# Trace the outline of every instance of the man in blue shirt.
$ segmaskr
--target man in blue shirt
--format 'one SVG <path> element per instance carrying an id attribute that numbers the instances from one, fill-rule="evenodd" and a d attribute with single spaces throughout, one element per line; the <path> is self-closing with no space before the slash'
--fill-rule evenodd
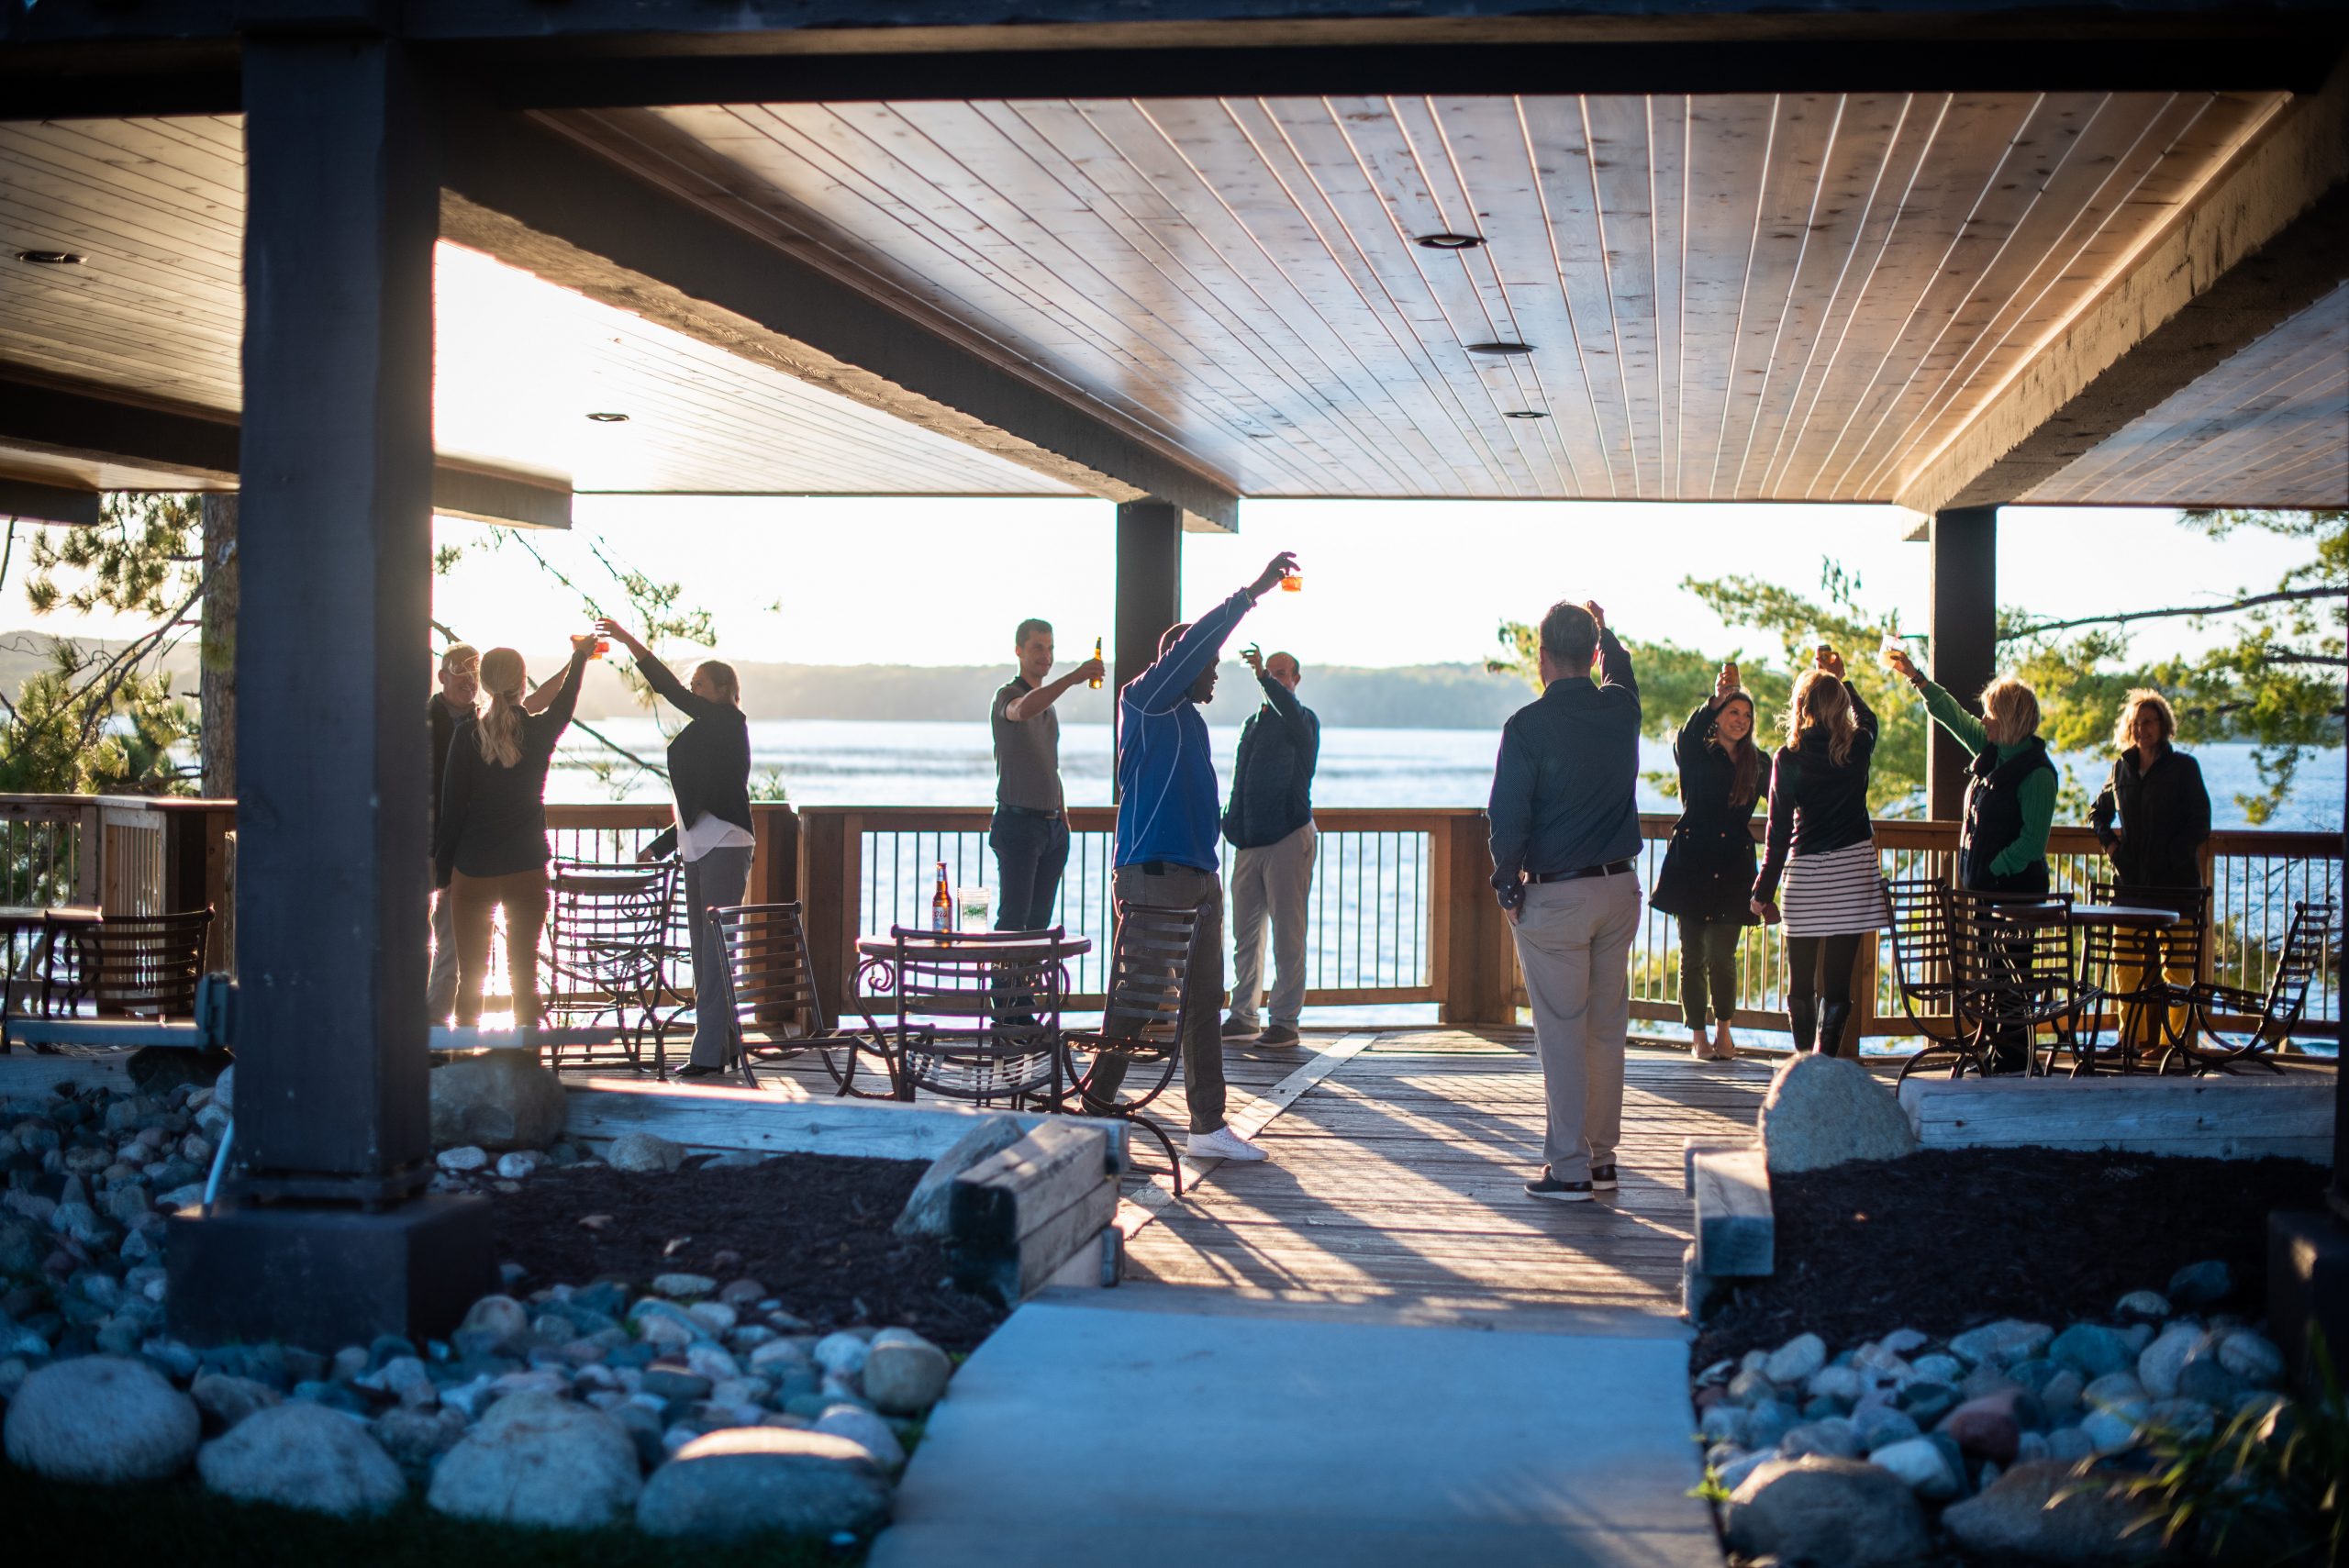
<path id="1" fill-rule="evenodd" d="M 1197 705 L 1212 700 L 1219 649 L 1240 618 L 1297 566 L 1292 553 L 1282 552 L 1251 584 L 1189 625 L 1172 628 L 1162 637 L 1157 660 L 1119 692 L 1117 774 L 1119 787 L 1113 885 L 1117 902 L 1198 909 L 1186 971 L 1190 1005 L 1180 1050 L 1190 1123 L 1189 1156 L 1261 1162 L 1264 1152 L 1228 1129 L 1219 1024 L 1223 995 L 1219 794 L 1207 725 Z M 1124 1073 L 1121 1060 L 1102 1059 L 1084 1095 L 1088 1108 L 1099 1113 L 1112 1104 Z"/>
<path id="2" fill-rule="evenodd" d="M 1599 606 L 1559 603 L 1543 617 L 1539 635 L 1542 695 L 1512 716 L 1504 729 L 1488 810 L 1494 887 L 1507 912 L 1534 1022 L 1546 1089 L 1545 1170 L 1524 1187 L 1536 1197 L 1577 1203 L 1615 1188 L 1629 1016 L 1628 954 L 1638 924 L 1641 898 L 1635 860 L 1641 845 L 1636 794 L 1642 709 L 1629 656 L 1606 625 Z"/>

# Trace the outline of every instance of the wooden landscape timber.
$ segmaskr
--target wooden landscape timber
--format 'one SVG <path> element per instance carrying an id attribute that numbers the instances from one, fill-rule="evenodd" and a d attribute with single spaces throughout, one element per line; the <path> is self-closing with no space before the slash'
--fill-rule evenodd
<path id="1" fill-rule="evenodd" d="M 2281 1156 L 2323 1162 L 2332 1147 L 2335 1088 L 2331 1073 L 2300 1070 L 2278 1075 L 2175 1077 L 2103 1075 L 2076 1079 L 2018 1078 L 1911 1080 L 1900 1085 L 1898 1099 L 1925 1149 L 2038 1147 L 2228 1159 Z"/>
<path id="2" fill-rule="evenodd" d="M 1028 1136 L 957 1178 L 950 1198 L 949 1244 L 957 1286 L 1010 1305 L 1055 1281 L 1066 1264 L 1085 1254 L 1099 1255 L 1117 1207 L 1119 1184 L 1108 1172 L 1104 1129 L 1059 1118 L 1035 1128 Z"/>

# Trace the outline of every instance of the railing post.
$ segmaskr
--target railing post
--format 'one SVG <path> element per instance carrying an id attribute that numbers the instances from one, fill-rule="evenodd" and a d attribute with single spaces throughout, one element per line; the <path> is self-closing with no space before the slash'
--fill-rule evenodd
<path id="1" fill-rule="evenodd" d="M 1438 976 L 1441 988 L 1440 1022 L 1466 1025 L 1514 1023 L 1508 963 L 1511 950 L 1507 922 L 1492 892 L 1486 817 L 1482 813 L 1451 819 L 1440 857 L 1438 898 L 1447 906 L 1443 917 L 1448 924 L 1445 970 Z"/>
<path id="2" fill-rule="evenodd" d="M 74 861 L 75 871 L 74 903 L 95 908 L 103 903 L 104 841 L 103 809 L 95 797 L 78 809 L 78 840 Z"/>
<path id="3" fill-rule="evenodd" d="M 826 1028 L 836 1026 L 843 1010 L 853 1011 L 854 959 L 852 929 L 857 916 L 857 890 L 861 878 L 861 841 L 851 813 L 818 809 L 800 816 L 800 903 Z"/>
<path id="4" fill-rule="evenodd" d="M 748 895 L 751 902 L 775 903 L 795 901 L 800 897 L 802 830 L 800 817 L 789 804 L 758 804 L 752 806 L 754 845 Z"/>

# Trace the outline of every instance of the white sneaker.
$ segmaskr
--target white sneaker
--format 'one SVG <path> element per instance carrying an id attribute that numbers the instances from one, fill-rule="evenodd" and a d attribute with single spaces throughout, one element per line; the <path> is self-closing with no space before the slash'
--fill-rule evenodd
<path id="1" fill-rule="evenodd" d="M 1265 1151 L 1235 1133 L 1227 1126 L 1206 1133 L 1193 1132 L 1189 1135 L 1186 1151 L 1186 1157 L 1194 1160 L 1220 1159 L 1242 1162 L 1263 1162 L 1269 1159 Z"/>

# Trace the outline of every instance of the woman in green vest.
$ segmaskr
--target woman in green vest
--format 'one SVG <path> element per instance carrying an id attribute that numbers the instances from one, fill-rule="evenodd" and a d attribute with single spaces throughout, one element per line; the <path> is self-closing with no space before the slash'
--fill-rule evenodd
<path id="1" fill-rule="evenodd" d="M 1905 651 L 1894 649 L 1886 655 L 1887 662 L 1920 694 L 1931 717 L 1971 753 L 1959 850 L 1959 886 L 1977 892 L 2045 894 L 2050 886 L 2047 850 L 2057 796 L 2057 775 L 2038 730 L 2040 709 L 2032 688 L 2011 675 L 1993 680 L 1981 693 L 1982 718 L 1974 717 L 1952 695 L 1922 675 Z"/>

